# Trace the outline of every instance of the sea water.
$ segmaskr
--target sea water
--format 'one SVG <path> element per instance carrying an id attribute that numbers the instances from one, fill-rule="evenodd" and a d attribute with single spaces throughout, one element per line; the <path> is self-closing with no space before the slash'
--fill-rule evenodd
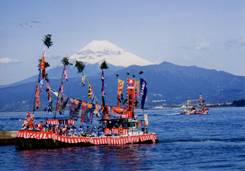
<path id="1" fill-rule="evenodd" d="M 191 170 L 245 170 L 245 108 L 211 108 L 208 115 L 190 115 L 188 116 L 179 114 L 180 110 L 172 108 L 171 109 L 153 110 L 146 111 L 149 115 L 149 121 L 150 125 L 149 130 L 156 132 L 161 143 L 153 144 L 135 144 L 119 146 L 98 146 L 52 149 L 31 150 L 19 151 L 15 149 L 15 146 L 0 146 L 0 170 L 94 170 Z M 17 112 L 0 113 L 0 130 L 15 130 L 21 127 L 25 113 Z M 36 115 L 37 120 L 44 119 L 47 115 L 43 116 L 41 112 Z M 138 115 L 141 115 L 140 110 Z M 48 115 L 49 118 L 53 115 Z"/>

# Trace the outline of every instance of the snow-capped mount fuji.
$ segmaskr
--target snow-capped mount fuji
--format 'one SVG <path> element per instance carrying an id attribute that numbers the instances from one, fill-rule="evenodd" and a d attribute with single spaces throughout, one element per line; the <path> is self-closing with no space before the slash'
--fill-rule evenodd
<path id="1" fill-rule="evenodd" d="M 69 57 L 69 60 L 74 62 L 76 60 L 91 64 L 101 63 L 104 59 L 108 63 L 112 65 L 117 66 L 127 67 L 133 65 L 137 65 L 141 66 L 153 64 L 153 63 L 147 60 L 137 56 L 125 50 L 110 42 L 111 41 L 104 40 L 98 41 L 100 40 L 93 40 L 84 47 L 78 52 Z"/>

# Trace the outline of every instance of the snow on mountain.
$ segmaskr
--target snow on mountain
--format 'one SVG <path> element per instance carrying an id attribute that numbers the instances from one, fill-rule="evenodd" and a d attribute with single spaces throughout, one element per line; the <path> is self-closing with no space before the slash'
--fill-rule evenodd
<path id="1" fill-rule="evenodd" d="M 76 60 L 91 64 L 100 63 L 104 60 L 106 60 L 106 62 L 115 66 L 121 66 L 126 67 L 132 65 L 137 65 L 141 66 L 153 64 L 153 63 L 147 60 L 137 56 L 129 52 L 106 40 L 101 41 L 95 40 L 89 43 L 78 52 L 72 55 L 69 59 L 74 62 Z"/>

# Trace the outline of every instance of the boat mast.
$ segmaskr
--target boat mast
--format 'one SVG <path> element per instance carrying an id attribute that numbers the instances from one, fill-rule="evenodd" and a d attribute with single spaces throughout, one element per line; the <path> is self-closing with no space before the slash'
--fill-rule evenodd
<path id="1" fill-rule="evenodd" d="M 39 86 L 43 86 L 44 82 L 45 80 L 46 82 L 46 90 L 48 98 L 48 111 L 51 111 L 52 109 L 52 104 L 51 89 L 48 77 L 48 75 L 46 72 L 46 68 L 49 67 L 49 63 L 47 61 L 46 63 L 45 56 L 46 49 L 45 47 L 42 52 L 41 59 L 39 59 L 38 70 L 39 70 L 38 81 L 36 84 L 34 100 L 33 111 L 33 113 L 40 108 L 40 101 L 41 87 Z M 51 39 L 52 34 L 48 34 L 44 36 L 43 42 L 45 46 L 46 47 L 49 49 L 49 47 L 53 45 L 53 43 Z"/>

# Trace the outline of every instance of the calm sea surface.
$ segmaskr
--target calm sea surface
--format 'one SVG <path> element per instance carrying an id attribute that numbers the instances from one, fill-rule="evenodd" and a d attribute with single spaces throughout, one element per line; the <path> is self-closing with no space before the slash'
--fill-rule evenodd
<path id="1" fill-rule="evenodd" d="M 85 147 L 67 148 L 47 150 L 37 150 L 19 151 L 15 149 L 15 146 L 0 146 L 0 170 L 93 170 L 104 170 L 108 171 L 113 170 L 202 170 L 245 170 L 245 108 L 216 108 L 210 110 L 210 114 L 206 115 L 189 116 L 179 115 L 179 109 L 148 110 L 151 131 L 158 132 L 160 143 L 156 144 L 125 145 L 123 146 L 97 146 Z M 0 113 L 0 130 L 15 130 L 20 127 L 25 113 Z M 45 118 L 42 114 L 38 114 L 37 119 Z"/>

